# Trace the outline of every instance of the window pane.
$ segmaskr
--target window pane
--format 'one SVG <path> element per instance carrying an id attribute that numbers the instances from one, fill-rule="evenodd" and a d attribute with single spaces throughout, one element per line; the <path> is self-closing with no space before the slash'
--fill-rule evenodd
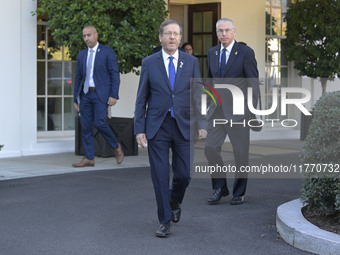
<path id="1" fill-rule="evenodd" d="M 286 21 L 282 20 L 282 36 L 285 36 L 286 35 L 287 23 Z M 287 12 L 287 9 L 283 9 L 282 14 L 282 18 L 283 20 Z"/>
<path id="2" fill-rule="evenodd" d="M 45 98 L 38 98 L 37 101 L 37 130 L 40 131 L 45 131 Z"/>
<path id="3" fill-rule="evenodd" d="M 40 95 L 45 95 L 45 62 L 37 62 L 37 94 Z"/>
<path id="4" fill-rule="evenodd" d="M 285 57 L 286 49 L 281 43 L 281 65 L 288 65 L 288 61 Z"/>
<path id="5" fill-rule="evenodd" d="M 270 8 L 266 8 L 266 15 L 265 13 L 266 17 L 266 35 L 271 35 L 271 25 L 272 19 L 270 13 Z"/>
<path id="6" fill-rule="evenodd" d="M 272 13 L 273 21 L 274 25 L 273 23 L 272 27 L 275 34 L 275 35 L 279 35 L 283 34 L 281 32 L 281 14 L 282 16 L 281 11 L 281 9 L 279 8 L 272 8 Z"/>
<path id="7" fill-rule="evenodd" d="M 213 46 L 212 43 L 212 39 L 213 41 L 212 36 L 213 38 L 212 34 L 210 35 L 204 35 L 204 53 L 202 54 L 207 55 L 209 49 Z"/>
<path id="8" fill-rule="evenodd" d="M 274 7 L 281 7 L 281 0 L 271 0 L 273 8 Z"/>
<path id="9" fill-rule="evenodd" d="M 64 95 L 72 95 L 73 91 L 73 85 L 75 75 L 76 67 L 76 63 L 74 62 L 64 62 L 64 83 L 63 81 L 64 87 Z"/>
<path id="10" fill-rule="evenodd" d="M 282 78 L 281 85 L 283 87 L 288 87 L 288 68 L 284 67 L 282 67 L 281 70 L 281 80 Z"/>
<path id="11" fill-rule="evenodd" d="M 194 35 L 193 37 L 193 41 L 195 53 L 195 55 L 202 55 L 203 41 L 202 35 Z"/>
<path id="12" fill-rule="evenodd" d="M 49 62 L 48 65 L 48 95 L 61 95 L 62 93 L 62 63 L 60 62 Z"/>
<path id="13" fill-rule="evenodd" d="M 213 12 L 211 11 L 207 12 L 204 12 L 204 32 L 213 32 Z"/>
<path id="14" fill-rule="evenodd" d="M 58 47 L 57 47 L 56 43 L 51 35 L 51 31 L 49 29 L 48 32 L 48 59 L 51 60 L 62 60 L 62 48 Z"/>
<path id="15" fill-rule="evenodd" d="M 201 62 L 202 60 L 201 64 L 203 68 L 202 67 L 202 71 L 201 76 L 202 76 L 206 77 L 207 75 L 207 58 L 205 57 L 203 58 L 201 58 Z"/>
<path id="16" fill-rule="evenodd" d="M 48 98 L 48 131 L 55 130 L 62 130 L 62 103 L 61 98 Z"/>
<path id="17" fill-rule="evenodd" d="M 268 40 L 268 64 L 277 65 L 281 64 L 279 62 L 278 54 L 279 48 L 279 39 L 275 38 L 273 38 Z"/>
<path id="18" fill-rule="evenodd" d="M 46 34 L 46 26 L 42 25 L 38 25 L 37 28 L 37 59 L 45 59 L 45 52 Z"/>
<path id="19" fill-rule="evenodd" d="M 65 98 L 64 101 L 64 130 L 74 130 L 75 128 L 75 115 L 76 115 L 73 103 L 73 98 Z"/>
<path id="20" fill-rule="evenodd" d="M 68 47 L 64 47 L 63 50 L 64 48 L 64 56 L 63 56 L 65 61 L 71 61 L 71 59 L 68 53 L 69 53 L 69 51 Z"/>
<path id="21" fill-rule="evenodd" d="M 202 12 L 195 12 L 193 15 L 193 31 L 194 33 L 201 32 L 202 32 L 202 27 L 203 17 Z"/>

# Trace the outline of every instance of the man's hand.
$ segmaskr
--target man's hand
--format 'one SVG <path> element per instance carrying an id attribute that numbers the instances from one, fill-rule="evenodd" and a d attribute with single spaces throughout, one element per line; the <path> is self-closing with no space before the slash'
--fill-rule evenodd
<path id="1" fill-rule="evenodd" d="M 74 104 L 75 109 L 78 113 L 79 111 L 79 104 L 75 103 Z"/>
<path id="2" fill-rule="evenodd" d="M 198 133 L 198 139 L 206 139 L 207 134 L 208 134 L 206 130 L 202 129 L 199 129 L 198 131 L 199 135 Z"/>
<path id="3" fill-rule="evenodd" d="M 147 142 L 146 135 L 145 133 L 141 133 L 136 135 L 136 140 L 139 145 L 143 148 L 146 148 L 147 146 Z"/>
<path id="4" fill-rule="evenodd" d="M 115 98 L 109 97 L 107 104 L 110 106 L 113 106 L 117 103 L 117 99 Z"/>

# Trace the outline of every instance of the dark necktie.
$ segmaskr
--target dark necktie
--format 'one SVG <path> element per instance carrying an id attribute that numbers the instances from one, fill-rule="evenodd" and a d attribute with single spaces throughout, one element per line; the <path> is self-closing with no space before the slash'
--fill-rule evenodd
<path id="1" fill-rule="evenodd" d="M 173 61 L 174 57 L 172 56 L 170 56 L 169 59 L 168 71 L 169 73 L 169 80 L 171 87 L 172 91 L 173 91 L 175 82 L 176 75 L 175 68 Z M 174 109 L 173 107 L 173 103 L 171 106 L 171 115 L 174 119 L 175 117 Z"/>
<path id="2" fill-rule="evenodd" d="M 220 77 L 223 78 L 226 65 L 226 48 L 223 48 L 221 56 L 220 69 Z"/>
<path id="3" fill-rule="evenodd" d="M 89 83 L 92 66 L 92 64 L 94 49 L 93 51 L 91 48 L 89 57 L 88 59 L 86 71 L 86 75 L 83 91 L 86 94 L 88 92 L 89 88 Z"/>

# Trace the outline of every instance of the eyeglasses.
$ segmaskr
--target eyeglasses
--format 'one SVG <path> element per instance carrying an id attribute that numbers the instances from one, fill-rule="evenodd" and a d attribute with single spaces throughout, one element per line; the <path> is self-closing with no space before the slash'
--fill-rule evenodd
<path id="1" fill-rule="evenodd" d="M 163 33 L 163 36 L 169 37 L 173 36 L 174 37 L 179 37 L 180 35 L 180 34 L 176 32 L 172 33 L 170 32 L 166 32 L 168 33 Z"/>
<path id="2" fill-rule="evenodd" d="M 218 31 L 217 29 L 217 34 L 223 34 L 225 32 L 227 34 L 234 30 L 235 29 L 224 29 L 226 30 L 219 29 Z"/>

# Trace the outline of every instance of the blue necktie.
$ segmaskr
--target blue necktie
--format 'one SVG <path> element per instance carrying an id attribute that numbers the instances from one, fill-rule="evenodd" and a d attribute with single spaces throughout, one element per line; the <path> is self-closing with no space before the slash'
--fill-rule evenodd
<path id="1" fill-rule="evenodd" d="M 226 48 L 223 48 L 221 57 L 220 68 L 220 77 L 223 78 L 226 65 Z"/>
<path id="2" fill-rule="evenodd" d="M 168 68 L 169 76 L 169 80 L 171 87 L 171 88 L 173 92 L 175 81 L 176 76 L 175 67 L 173 61 L 174 57 L 172 56 L 170 56 L 169 59 L 169 61 L 170 59 Z M 171 111 L 171 115 L 174 119 L 175 118 L 174 107 L 173 109 L 173 104 L 172 104 L 170 109 Z"/>
<path id="3" fill-rule="evenodd" d="M 92 66 L 92 64 L 94 49 L 93 51 L 91 48 L 89 57 L 88 59 L 86 71 L 86 75 L 83 91 L 86 94 L 88 92 L 89 88 L 89 83 Z"/>

